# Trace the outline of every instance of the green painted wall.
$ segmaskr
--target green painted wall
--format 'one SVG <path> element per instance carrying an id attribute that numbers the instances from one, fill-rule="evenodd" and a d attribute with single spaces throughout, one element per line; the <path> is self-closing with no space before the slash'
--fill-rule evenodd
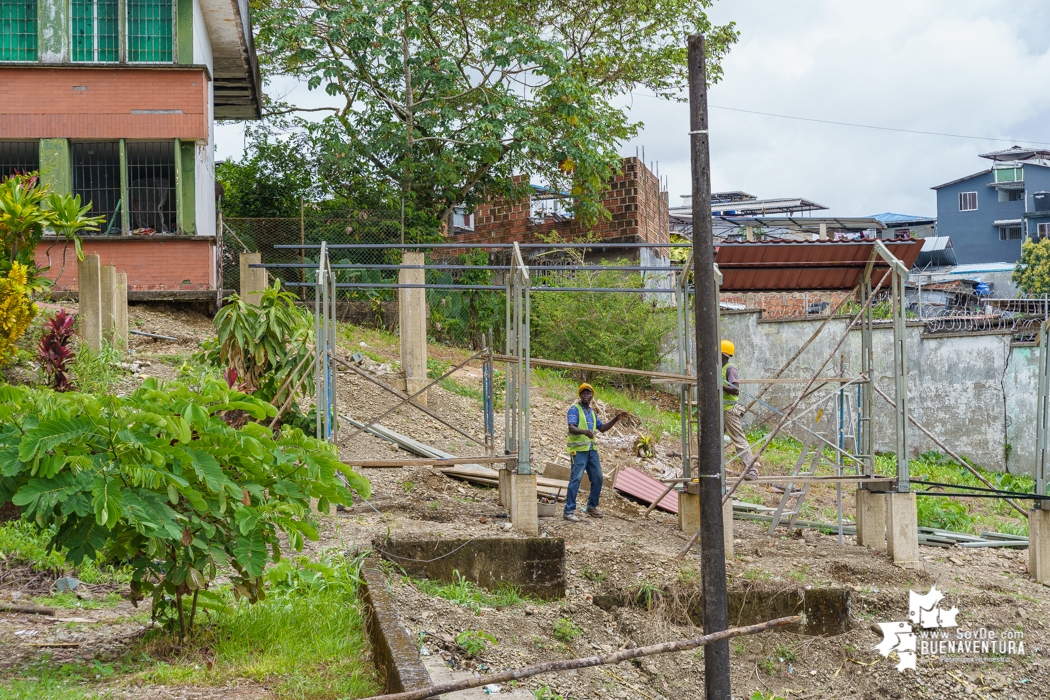
<path id="1" fill-rule="evenodd" d="M 182 232 L 189 234 L 197 234 L 196 217 L 195 146 L 194 142 L 176 140 L 176 180 L 177 212 L 179 227 Z"/>
<path id="2" fill-rule="evenodd" d="M 37 7 L 38 19 L 38 56 L 40 61 L 46 63 L 59 63 L 68 61 L 69 7 L 68 0 L 39 0 Z"/>
<path id="3" fill-rule="evenodd" d="M 179 64 L 192 64 L 194 59 L 193 44 L 193 0 L 177 0 L 177 56 Z"/>
<path id="4" fill-rule="evenodd" d="M 41 139 L 39 146 L 39 156 L 41 179 L 42 183 L 50 186 L 51 191 L 61 194 L 69 194 L 72 189 L 72 176 L 70 147 L 68 139 Z"/>

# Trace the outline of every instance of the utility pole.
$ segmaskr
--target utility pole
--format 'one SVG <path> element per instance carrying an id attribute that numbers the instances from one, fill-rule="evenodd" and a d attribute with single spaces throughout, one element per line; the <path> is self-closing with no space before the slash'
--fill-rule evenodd
<path id="1" fill-rule="evenodd" d="M 691 35 L 688 39 L 691 174 L 692 178 L 693 262 L 695 289 L 695 306 L 698 430 L 699 435 L 697 475 L 699 479 L 703 631 L 707 634 L 728 629 L 725 553 L 723 537 L 721 471 L 722 458 L 720 341 L 718 327 L 718 301 L 714 293 L 714 253 L 711 210 L 711 191 L 705 48 L 704 35 Z M 731 700 L 730 654 L 729 641 L 725 641 L 706 646 L 704 653 L 705 669 L 705 697 L 709 700 Z"/>

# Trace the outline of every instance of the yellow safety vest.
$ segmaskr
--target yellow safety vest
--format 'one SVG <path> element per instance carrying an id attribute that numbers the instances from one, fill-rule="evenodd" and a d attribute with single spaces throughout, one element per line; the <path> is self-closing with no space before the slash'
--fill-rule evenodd
<path id="1" fill-rule="evenodd" d="M 569 456 L 573 455 L 577 452 L 589 451 L 593 448 L 594 440 L 586 435 L 573 434 L 569 433 L 567 441 Z M 579 403 L 575 403 L 578 413 L 578 417 L 577 428 L 581 430 L 589 430 L 583 406 Z M 595 417 L 595 430 L 597 427 L 597 417 L 592 408 L 592 413 Z"/>
<path id="2" fill-rule="evenodd" d="M 731 410 L 738 403 L 738 395 L 731 394 L 727 393 L 723 390 L 722 395 L 723 411 Z M 727 370 L 731 364 L 728 363 L 722 367 L 723 389 L 725 386 L 729 386 L 727 375 Z"/>

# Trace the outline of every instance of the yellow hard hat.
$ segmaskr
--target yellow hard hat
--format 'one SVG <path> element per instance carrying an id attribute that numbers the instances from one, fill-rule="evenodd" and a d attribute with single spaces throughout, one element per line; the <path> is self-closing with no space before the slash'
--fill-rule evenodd
<path id="1" fill-rule="evenodd" d="M 724 338 L 721 342 L 721 353 L 731 357 L 735 355 L 735 345 L 730 341 Z"/>
<path id="2" fill-rule="evenodd" d="M 579 387 L 578 391 L 578 395 L 582 394 L 583 390 L 590 390 L 593 394 L 593 387 L 587 383 L 582 383 Z"/>

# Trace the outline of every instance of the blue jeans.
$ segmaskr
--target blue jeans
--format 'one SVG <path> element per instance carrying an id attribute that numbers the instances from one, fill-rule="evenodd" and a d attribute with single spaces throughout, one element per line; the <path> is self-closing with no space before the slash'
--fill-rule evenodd
<path id="1" fill-rule="evenodd" d="M 574 513 L 579 489 L 585 470 L 590 481 L 590 491 L 587 503 L 587 509 L 597 508 L 602 488 L 603 477 L 597 449 L 592 449 L 585 452 L 578 452 L 572 455 L 572 469 L 566 496 L 564 514 L 568 515 Z"/>

